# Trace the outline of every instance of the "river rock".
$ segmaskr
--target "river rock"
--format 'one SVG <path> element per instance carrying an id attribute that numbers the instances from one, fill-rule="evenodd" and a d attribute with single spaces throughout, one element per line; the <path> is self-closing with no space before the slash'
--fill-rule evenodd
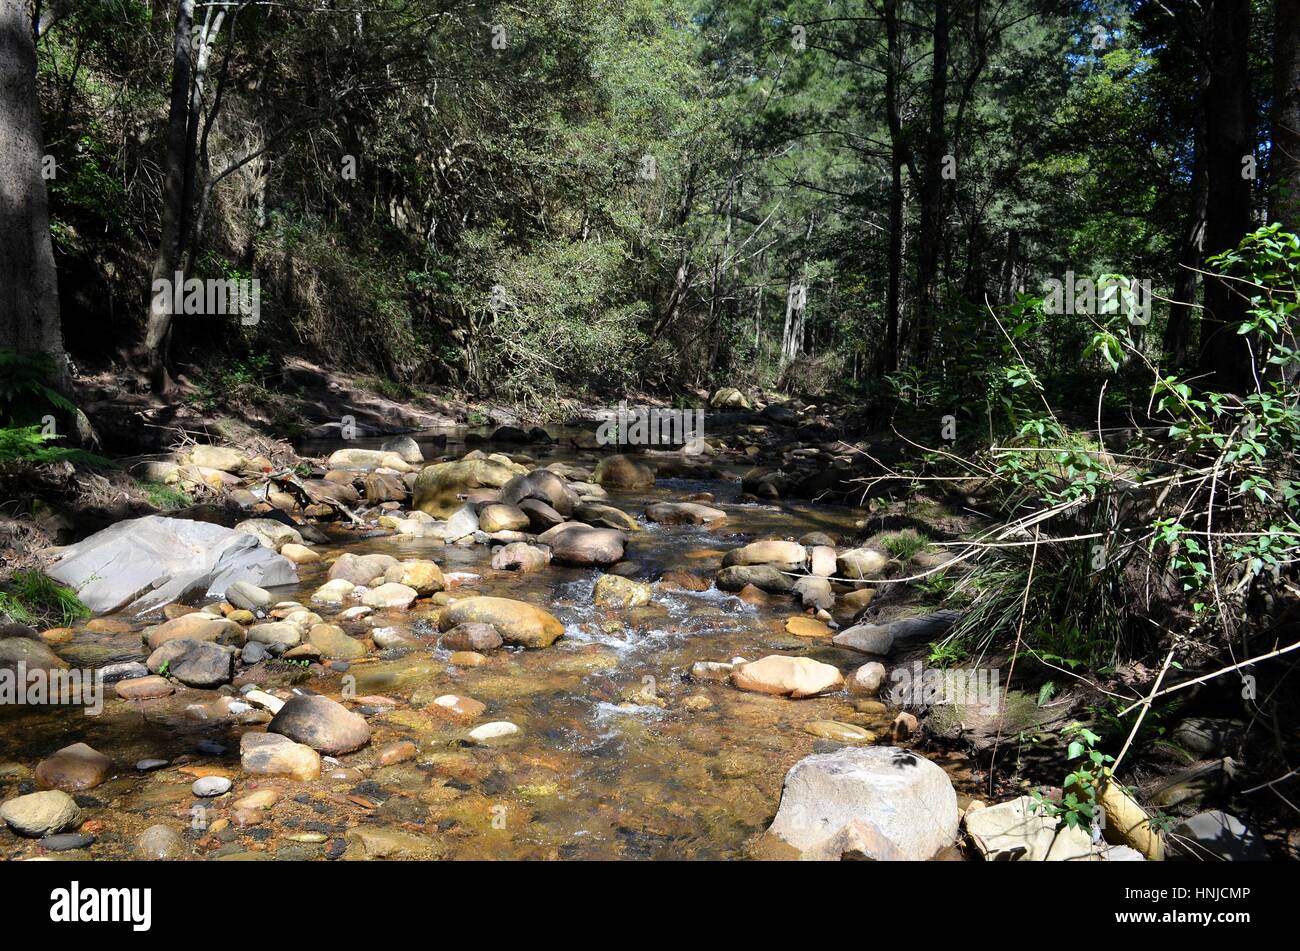
<path id="1" fill-rule="evenodd" d="M 815 720 L 804 724 L 803 730 L 812 735 L 842 743 L 858 743 L 875 742 L 876 734 L 859 726 L 830 720 Z"/>
<path id="2" fill-rule="evenodd" d="M 835 598 L 830 582 L 825 577 L 809 576 L 803 576 L 794 580 L 792 587 L 794 593 L 799 596 L 802 607 L 822 611 L 828 611 L 834 606 Z"/>
<path id="3" fill-rule="evenodd" d="M 453 651 L 466 651 L 481 652 L 499 648 L 503 643 L 503 639 L 494 626 L 488 623 L 467 622 L 458 624 L 442 635 L 440 645 L 445 649 Z"/>
<path id="4" fill-rule="evenodd" d="M 313 626 L 309 631 L 308 640 L 311 644 L 319 649 L 323 657 L 331 659 L 354 660 L 365 655 L 366 649 L 363 643 L 347 635 L 341 627 L 333 624 L 321 623 Z"/>
<path id="5" fill-rule="evenodd" d="M 516 735 L 520 733 L 520 729 L 516 724 L 506 721 L 494 721 L 482 725 L 468 732 L 468 739 L 476 743 L 487 743 L 491 741 Z"/>
<path id="6" fill-rule="evenodd" d="M 332 564 L 328 574 L 329 580 L 343 579 L 357 586 L 368 585 L 385 574 L 391 568 L 399 564 L 396 558 L 389 555 L 379 553 L 362 555 L 349 552 L 343 554 Z"/>
<path id="7" fill-rule="evenodd" d="M 996 861 L 1016 860 L 1039 861 L 1046 860 L 1056 836 L 1057 821 L 1029 795 L 968 812 L 965 818 L 966 833 L 985 860 Z"/>
<path id="8" fill-rule="evenodd" d="M 280 554 L 296 565 L 313 563 L 321 560 L 319 553 L 301 544 L 289 543 L 280 548 Z"/>
<path id="9" fill-rule="evenodd" d="M 528 517 L 530 530 L 539 534 L 563 523 L 567 519 L 560 512 L 547 503 L 537 499 L 530 498 L 519 501 L 518 506 Z"/>
<path id="10" fill-rule="evenodd" d="M 540 570 L 548 565 L 551 557 L 549 549 L 522 542 L 514 542 L 494 549 L 491 561 L 492 568 L 496 570 L 515 570 L 526 573 Z"/>
<path id="11" fill-rule="evenodd" d="M 321 770 L 321 757 L 313 748 L 276 733 L 244 733 L 240 743 L 241 767 L 246 774 L 257 776 L 283 776 L 309 782 L 319 777 Z"/>
<path id="12" fill-rule="evenodd" d="M 412 471 L 412 467 L 400 453 L 388 451 L 354 448 L 336 450 L 327 460 L 327 466 L 332 469 L 343 469 L 372 470 L 382 468 L 404 473 Z"/>
<path id="13" fill-rule="evenodd" d="M 117 682 L 115 686 L 115 692 L 120 699 L 138 701 L 156 699 L 169 696 L 175 692 L 175 687 L 169 681 L 162 677 L 154 675 L 147 675 Z"/>
<path id="14" fill-rule="evenodd" d="M 286 544 L 302 544 L 304 539 L 299 531 L 291 526 L 274 519 L 264 518 L 255 518 L 236 523 L 234 531 L 254 536 L 262 546 L 277 552 Z"/>
<path id="15" fill-rule="evenodd" d="M 529 516 L 531 522 L 535 521 L 533 513 L 537 506 L 525 506 L 526 501 L 540 502 L 546 508 L 538 511 L 542 513 L 547 509 L 561 516 L 554 524 L 572 515 L 577 505 L 577 495 L 561 475 L 547 469 L 537 469 L 525 474 L 514 477 L 502 487 L 499 498 L 502 502 L 516 505 Z M 551 517 L 546 513 L 544 521 Z M 553 526 L 547 524 L 542 530 Z"/>
<path id="16" fill-rule="evenodd" d="M 234 473 L 240 472 L 247 466 L 248 460 L 243 454 L 234 449 L 213 445 L 201 444 L 192 447 L 185 457 L 185 461 L 191 465 Z"/>
<path id="17" fill-rule="evenodd" d="M 723 567 L 718 573 L 714 582 L 720 591 L 740 591 L 748 586 L 770 593 L 789 593 L 793 586 L 792 580 L 773 565 L 735 565 Z"/>
<path id="18" fill-rule="evenodd" d="M 652 585 L 611 574 L 601 575 L 595 585 L 593 595 L 593 602 L 601 607 L 612 608 L 630 608 L 648 604 L 652 593 Z"/>
<path id="19" fill-rule="evenodd" d="M 467 723 L 477 719 L 485 713 L 487 708 L 485 704 L 472 698 L 449 694 L 438 697 L 424 709 L 438 716 L 458 722 Z"/>
<path id="20" fill-rule="evenodd" d="M 871 661 L 857 668 L 847 680 L 848 689 L 850 693 L 859 696 L 874 697 L 878 695 L 886 675 L 886 669 L 882 663 Z"/>
<path id="21" fill-rule="evenodd" d="M 369 590 L 362 596 L 362 604 L 377 609 L 385 609 L 389 608 L 406 609 L 415 601 L 418 595 L 416 590 L 403 584 L 387 582 Z"/>
<path id="22" fill-rule="evenodd" d="M 1209 717 L 1187 717 L 1179 722 L 1171 732 L 1170 741 L 1201 758 L 1216 758 L 1228 755 L 1235 755 L 1244 735 L 1245 725 L 1241 720 Z"/>
<path id="23" fill-rule="evenodd" d="M 112 759 L 81 742 L 64 747 L 39 763 L 35 771 L 36 782 L 42 789 L 55 789 L 71 792 L 94 788 L 108 779 L 112 772 Z"/>
<path id="24" fill-rule="evenodd" d="M 354 583 L 344 578 L 336 578 L 327 582 L 315 591 L 311 597 L 311 602 L 315 604 L 334 605 L 340 605 L 350 598 L 356 586 Z"/>
<path id="25" fill-rule="evenodd" d="M 770 655 L 759 660 L 738 666 L 731 673 L 731 681 L 738 689 L 777 695 L 785 695 L 795 698 L 808 697 L 842 688 L 843 678 L 837 668 L 805 657 L 793 657 L 781 655 Z"/>
<path id="26" fill-rule="evenodd" d="M 796 763 L 786 775 L 777 815 L 766 834 L 792 847 L 807 857 L 818 857 L 818 849 L 852 822 L 862 823 L 871 834 L 860 837 L 871 858 L 925 861 L 955 841 L 958 828 L 957 794 L 943 769 L 915 753 L 895 747 L 870 747 L 848 747 L 832 752 L 808 756 Z M 878 837 L 891 845 L 893 849 L 879 849 L 871 844 Z"/>
<path id="27" fill-rule="evenodd" d="M 385 502 L 404 502 L 408 494 L 406 485 L 399 476 L 385 473 L 373 472 L 364 477 L 364 494 L 367 501 L 372 504 L 379 504 Z"/>
<path id="28" fill-rule="evenodd" d="M 888 563 L 888 556 L 881 552 L 866 548 L 854 548 L 839 554 L 837 558 L 837 573 L 839 577 L 857 580 L 877 577 Z"/>
<path id="29" fill-rule="evenodd" d="M 201 612 L 194 612 L 145 629 L 142 633 L 150 650 L 156 650 L 168 641 L 182 639 L 237 645 L 242 644 L 246 634 L 240 625 L 226 618 L 217 617 Z"/>
<path id="30" fill-rule="evenodd" d="M 479 596 L 457 601 L 442 612 L 438 623 L 442 630 L 449 632 L 458 625 L 468 622 L 491 624 L 505 641 L 527 647 L 537 648 L 549 646 L 564 633 L 564 625 L 553 615 L 541 608 L 524 602 L 504 598 Z"/>
<path id="31" fill-rule="evenodd" d="M 137 858 L 148 861 L 174 861 L 186 857 L 189 850 L 182 835 L 178 829 L 162 824 L 156 824 L 144 830 L 134 841 L 134 853 Z"/>
<path id="32" fill-rule="evenodd" d="M 228 586 L 225 595 L 225 599 L 236 607 L 246 609 L 254 612 L 265 609 L 271 605 L 274 600 L 271 594 L 264 589 L 245 581 L 239 581 Z"/>
<path id="33" fill-rule="evenodd" d="M 743 566 L 768 565 L 787 570 L 801 570 L 805 565 L 807 553 L 803 546 L 795 542 L 776 540 L 762 540 L 728 551 L 723 559 L 723 566 Z"/>
<path id="34" fill-rule="evenodd" d="M 613 455 L 602 459 L 595 470 L 594 481 L 602 487 L 624 489 L 637 489 L 653 487 L 655 483 L 655 473 L 651 468 L 625 455 Z"/>
<path id="35" fill-rule="evenodd" d="M 578 506 L 574 514 L 574 519 L 594 527 L 612 529 L 625 532 L 640 532 L 642 528 L 635 518 L 614 506 L 602 503 L 586 502 Z"/>
<path id="36" fill-rule="evenodd" d="M 625 539 L 624 533 L 612 529 L 592 527 L 578 522 L 566 522 L 544 533 L 538 538 L 539 542 L 550 546 L 553 560 L 558 563 L 583 567 L 612 565 L 623 558 Z"/>
<path id="37" fill-rule="evenodd" d="M 208 642 L 181 639 L 168 641 L 151 654 L 145 664 L 154 673 L 159 673 L 166 664 L 167 676 L 175 678 L 187 686 L 201 688 L 214 688 L 231 681 L 233 677 L 234 653 L 232 649 Z"/>
<path id="38" fill-rule="evenodd" d="M 230 791 L 232 784 L 230 779 L 223 776 L 212 775 L 199 778 L 191 786 L 192 793 L 198 798 L 212 798 L 223 795 Z"/>
<path id="39" fill-rule="evenodd" d="M 0 804 L 0 817 L 14 832 L 27 837 L 38 838 L 63 832 L 78 827 L 82 821 L 82 811 L 68 794 L 60 790 L 48 790 L 20 796 Z"/>
<path id="40" fill-rule="evenodd" d="M 364 717 L 349 711 L 340 704 L 323 696 L 304 695 L 297 696 L 286 702 L 267 727 L 268 732 L 284 735 L 321 753 L 335 755 L 355 751 L 370 741 L 370 729 Z"/>
<path id="41" fill-rule="evenodd" d="M 1262 840 L 1235 816 L 1218 810 L 1199 813 L 1174 825 L 1170 831 L 1171 850 L 1195 860 L 1206 861 L 1267 861 L 1271 857 Z"/>
<path id="42" fill-rule="evenodd" d="M 396 454 L 404 461 L 411 465 L 422 463 L 424 459 L 420 445 L 409 435 L 398 435 L 387 438 L 381 445 L 381 451 Z"/>
<path id="43" fill-rule="evenodd" d="M 428 597 L 446 588 L 446 581 L 439 566 L 431 560 L 423 559 L 414 559 L 401 562 L 387 569 L 384 575 L 385 582 L 401 584 L 416 591 L 419 597 Z"/>
<path id="44" fill-rule="evenodd" d="M 229 584 L 241 579 L 263 587 L 290 584 L 298 580 L 292 563 L 263 547 L 251 536 L 211 523 L 159 516 L 125 520 L 59 551 L 57 563 L 46 572 L 51 578 L 74 589 L 82 601 L 96 614 L 123 609 L 136 613 L 153 610 L 192 593 L 221 598 Z"/>
<path id="45" fill-rule="evenodd" d="M 429 465 L 421 469 L 415 481 L 413 507 L 437 518 L 447 518 L 461 507 L 463 497 L 481 489 L 500 489 L 521 473 L 521 467 L 485 457 L 471 458 L 467 457 L 460 460 Z"/>
<path id="46" fill-rule="evenodd" d="M 529 527 L 529 518 L 525 513 L 514 505 L 500 502 L 490 502 L 479 506 L 477 512 L 479 519 L 479 529 L 489 534 L 505 531 L 518 531 Z"/>
<path id="47" fill-rule="evenodd" d="M 688 502 L 655 502 L 646 507 L 645 514 L 648 521 L 671 525 L 689 524 L 694 525 L 710 525 L 720 523 L 726 519 L 726 513 L 722 510 L 698 503 Z"/>
<path id="48" fill-rule="evenodd" d="M 816 545 L 810 549 L 809 568 L 810 574 L 824 578 L 834 576 L 837 568 L 837 556 L 834 548 L 826 545 Z"/>
<path id="49" fill-rule="evenodd" d="M 870 624 L 860 624 L 848 628 L 833 636 L 833 643 L 837 646 L 862 653 L 880 656 L 888 656 L 892 650 L 894 638 L 889 626 Z"/>
<path id="50" fill-rule="evenodd" d="M 283 648 L 293 648 L 302 642 L 303 631 L 300 625 L 287 621 L 277 621 L 254 625 L 248 629 L 247 636 L 249 642 L 267 645 L 277 645 Z"/>

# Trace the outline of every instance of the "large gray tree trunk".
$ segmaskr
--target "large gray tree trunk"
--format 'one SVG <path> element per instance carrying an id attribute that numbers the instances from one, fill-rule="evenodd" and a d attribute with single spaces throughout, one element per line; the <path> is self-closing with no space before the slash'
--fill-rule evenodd
<path id="1" fill-rule="evenodd" d="M 56 272 L 52 246 L 46 185 L 41 173 L 44 150 L 37 93 L 35 45 L 31 10 L 25 0 L 0 0 L 0 349 L 50 356 L 54 366 L 53 386 L 67 389 L 67 365 L 60 323 Z"/>

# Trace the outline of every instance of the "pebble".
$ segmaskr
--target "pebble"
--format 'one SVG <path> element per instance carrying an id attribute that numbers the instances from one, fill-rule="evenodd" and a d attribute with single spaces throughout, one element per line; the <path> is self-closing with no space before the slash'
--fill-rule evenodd
<path id="1" fill-rule="evenodd" d="M 59 852 L 85 848 L 90 846 L 96 841 L 94 836 L 81 833 L 64 833 L 44 837 L 37 842 L 41 848 L 50 851 Z"/>
<path id="2" fill-rule="evenodd" d="M 165 759 L 153 758 L 140 759 L 135 764 L 135 770 L 142 772 L 151 772 L 165 767 L 169 765 L 169 761 Z"/>
<path id="3" fill-rule="evenodd" d="M 191 788 L 195 796 L 202 798 L 209 798 L 223 795 L 231 789 L 232 783 L 228 778 L 217 776 L 206 776 L 194 782 Z"/>

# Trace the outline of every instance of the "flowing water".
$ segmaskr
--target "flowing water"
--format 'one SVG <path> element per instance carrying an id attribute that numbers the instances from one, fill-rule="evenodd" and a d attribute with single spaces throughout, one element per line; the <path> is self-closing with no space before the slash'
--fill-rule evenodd
<path id="1" fill-rule="evenodd" d="M 129 705 L 108 691 L 103 712 L 96 717 L 65 708 L 11 708 L 0 722 L 0 799 L 35 788 L 24 770 L 66 744 L 82 740 L 115 760 L 115 778 L 78 796 L 88 818 L 104 823 L 94 847 L 68 855 L 128 858 L 135 834 L 158 821 L 186 828 L 194 857 L 317 859 L 340 854 L 350 827 L 378 828 L 398 836 L 408 855 L 455 858 L 732 858 L 748 856 L 777 809 L 784 774 L 797 760 L 826 744 L 803 729 L 812 720 L 834 720 L 867 727 L 888 743 L 890 714 L 859 711 L 847 693 L 796 701 L 738 690 L 724 683 L 694 682 L 686 675 L 693 662 L 794 651 L 849 671 L 865 659 L 829 644 L 785 634 L 783 620 L 800 612 L 792 598 L 773 596 L 768 604 L 751 604 L 711 587 L 701 593 L 658 584 L 649 606 L 608 612 L 591 603 L 598 571 L 551 566 L 529 575 L 492 570 L 489 545 L 447 546 L 408 536 L 359 537 L 337 528 L 321 563 L 300 567 L 300 585 L 274 590 L 277 598 L 304 602 L 325 579 L 328 561 L 344 550 L 434 559 L 445 571 L 473 571 L 482 580 L 459 590 L 521 599 L 547 608 L 566 624 L 565 636 L 545 650 L 496 650 L 482 667 L 456 667 L 435 640 L 423 600 L 409 612 L 382 612 L 345 630 L 390 625 L 422 642 L 418 651 L 375 651 L 348 668 L 358 695 L 380 695 L 400 702 L 394 711 L 372 713 L 372 744 L 340 759 L 343 769 L 312 782 L 244 777 L 239 770 L 238 737 L 248 726 L 228 717 L 203 718 L 218 692 L 182 689 L 173 697 Z M 608 502 L 638 516 L 648 502 L 710 491 L 729 519 L 714 529 L 648 523 L 630 539 L 625 558 L 640 565 L 636 578 L 652 579 L 674 568 L 711 580 L 726 550 L 757 537 L 790 537 L 820 530 L 847 542 L 860 535 L 861 510 L 794 501 L 766 504 L 738 501 L 739 483 L 725 478 L 696 481 L 663 478 L 650 491 L 609 493 Z M 487 747 L 465 744 L 466 727 L 437 718 L 420 709 L 442 693 L 472 697 L 488 705 L 480 721 L 507 720 L 521 727 L 521 734 Z M 131 628 L 121 633 L 79 631 L 57 650 L 72 664 L 89 666 L 144 657 L 137 631 L 155 618 L 123 619 Z M 258 826 L 226 825 L 234 798 L 270 786 L 284 795 Z M 214 767 L 234 778 L 234 793 L 196 813 L 189 783 Z M 289 668 L 267 683 L 274 688 L 297 680 L 305 688 L 338 698 L 346 675 L 334 671 L 318 677 Z M 416 742 L 417 758 L 394 766 L 374 766 L 375 751 L 401 738 Z M 538 460 L 594 465 L 593 455 L 531 446 L 521 450 Z M 36 854 L 36 844 L 0 832 L 0 847 L 12 857 Z M 964 759 L 940 757 L 961 792 L 972 792 Z M 426 458 L 464 452 L 456 432 L 448 449 L 424 444 Z M 138 773 L 133 763 L 154 756 L 171 762 L 158 772 Z M 482 446 L 518 455 L 520 447 Z"/>

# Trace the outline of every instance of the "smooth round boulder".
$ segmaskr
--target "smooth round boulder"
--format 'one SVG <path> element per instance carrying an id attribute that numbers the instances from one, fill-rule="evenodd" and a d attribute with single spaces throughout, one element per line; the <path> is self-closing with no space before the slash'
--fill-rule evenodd
<path id="1" fill-rule="evenodd" d="M 83 815 L 81 810 L 70 796 L 62 790 L 49 790 L 20 796 L 0 804 L 0 818 L 17 834 L 33 838 L 38 838 L 63 832 L 75 828 L 81 824 Z"/>
<path id="2" fill-rule="evenodd" d="M 625 536 L 621 531 L 605 528 L 597 528 L 576 522 L 567 522 L 545 532 L 537 540 L 551 547 L 552 560 L 559 564 L 583 567 L 605 567 L 620 561 L 624 556 Z"/>
<path id="3" fill-rule="evenodd" d="M 489 502 L 478 506 L 479 529 L 488 534 L 505 531 L 519 531 L 529 527 L 529 519 L 526 513 L 514 505 L 501 502 Z"/>
<path id="4" fill-rule="evenodd" d="M 501 647 L 504 642 L 500 634 L 491 623 L 467 622 L 458 624 L 441 635 L 440 646 L 447 650 L 480 652 L 492 650 Z"/>
<path id="5" fill-rule="evenodd" d="M 466 622 L 491 624 L 506 642 L 531 648 L 548 647 L 564 633 L 564 625 L 553 615 L 541 608 L 521 601 L 497 597 L 478 596 L 457 601 L 443 611 L 439 620 L 440 629 L 447 632 Z"/>
<path id="6" fill-rule="evenodd" d="M 291 698 L 273 718 L 267 728 L 268 732 L 279 734 L 327 755 L 337 755 L 354 751 L 366 745 L 370 739 L 371 732 L 365 718 L 348 710 L 340 704 L 323 696 L 304 695 Z"/>
<path id="7" fill-rule="evenodd" d="M 112 772 L 112 760 L 83 742 L 64 747 L 39 763 L 35 771 L 35 778 L 38 785 L 44 789 L 55 789 L 71 792 L 94 788 L 108 779 Z"/>
<path id="8" fill-rule="evenodd" d="M 775 695 L 789 696 L 794 699 L 809 697 L 840 689 L 844 679 L 837 668 L 808 658 L 779 655 L 770 655 L 759 660 L 740 665 L 731 671 L 731 681 L 738 689 Z"/>
<path id="9" fill-rule="evenodd" d="M 597 466 L 594 477 L 595 482 L 603 487 L 623 489 L 637 489 L 653 487 L 655 483 L 655 474 L 653 469 L 625 455 L 614 455 L 602 459 Z"/>

